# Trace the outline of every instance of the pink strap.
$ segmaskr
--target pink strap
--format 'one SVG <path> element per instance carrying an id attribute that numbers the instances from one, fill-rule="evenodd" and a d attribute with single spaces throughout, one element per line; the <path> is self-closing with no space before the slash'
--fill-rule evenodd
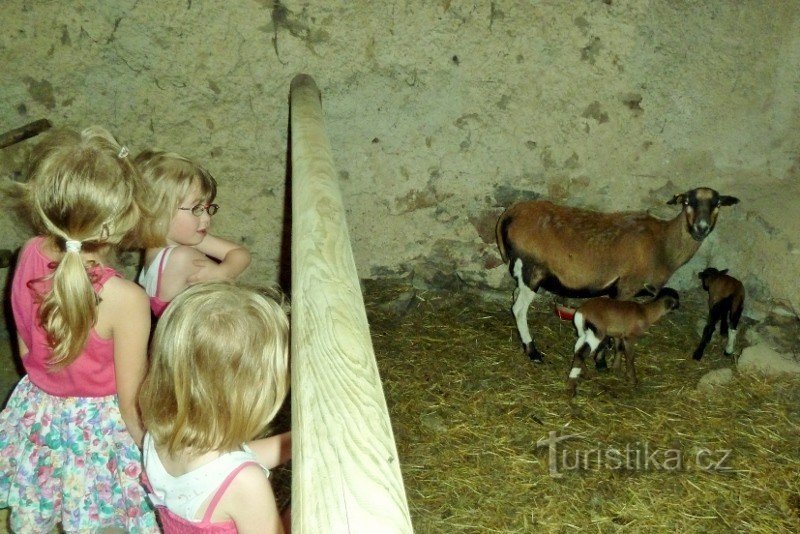
<path id="1" fill-rule="evenodd" d="M 163 270 L 166 259 L 169 254 L 172 247 L 168 247 L 163 250 L 159 264 L 157 274 L 157 283 L 156 288 L 155 297 L 159 297 L 160 293 L 161 282 Z"/>
<path id="2" fill-rule="evenodd" d="M 257 462 L 252 461 L 248 461 L 241 464 L 237 467 L 227 476 L 218 489 L 211 501 L 202 520 L 205 523 L 210 522 L 210 519 L 217 505 L 232 481 L 238 474 L 241 470 L 250 465 L 261 467 Z"/>

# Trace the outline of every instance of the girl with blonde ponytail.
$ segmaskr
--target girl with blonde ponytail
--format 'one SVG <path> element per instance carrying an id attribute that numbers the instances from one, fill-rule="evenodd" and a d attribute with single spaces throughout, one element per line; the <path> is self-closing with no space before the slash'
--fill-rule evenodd
<path id="1" fill-rule="evenodd" d="M 64 533 L 120 529 L 130 532 L 159 532 L 140 480 L 142 427 L 137 408 L 137 395 L 145 373 L 150 318 L 148 296 L 137 285 L 121 277 L 106 261 L 110 251 L 125 241 L 138 222 L 143 210 L 141 178 L 128 157 L 128 150 L 102 127 L 90 127 L 79 133 L 63 129 L 52 133 L 33 150 L 26 183 L 21 185 L 21 194 L 39 234 L 21 248 L 11 287 L 11 303 L 17 330 L 20 357 L 26 372 L 0 415 L 0 507 L 11 507 L 10 524 L 14 532 L 50 532 L 59 522 Z"/>

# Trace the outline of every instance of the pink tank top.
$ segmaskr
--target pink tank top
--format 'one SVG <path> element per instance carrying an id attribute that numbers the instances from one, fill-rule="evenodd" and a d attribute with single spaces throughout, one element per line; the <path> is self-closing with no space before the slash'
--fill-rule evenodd
<path id="1" fill-rule="evenodd" d="M 149 297 L 151 311 L 156 318 L 160 317 L 170 302 L 162 300 L 159 296 L 161 287 L 161 282 L 163 271 L 169 256 L 175 247 L 163 248 L 152 262 L 158 265 L 152 265 L 142 271 L 139 278 L 139 282 L 145 289 Z M 155 271 L 151 272 L 152 267 L 155 267 Z"/>
<path id="2" fill-rule="evenodd" d="M 53 273 L 57 263 L 47 257 L 41 248 L 45 238 L 40 236 L 29 240 L 19 254 L 11 290 L 11 303 L 18 334 L 29 350 L 21 361 L 32 383 L 47 393 L 61 397 L 98 397 L 116 394 L 113 339 L 101 338 L 94 329 L 90 330 L 85 348 L 75 361 L 65 368 L 53 373 L 48 364 L 51 349 L 47 341 L 47 336 L 39 321 L 39 308 L 38 299 L 51 289 L 51 281 L 43 278 Z M 88 270 L 95 292 L 99 293 L 106 281 L 120 274 L 110 267 L 100 266 Z"/>
<path id="3" fill-rule="evenodd" d="M 161 316 L 168 305 L 170 301 L 163 301 L 158 295 L 160 292 L 162 275 L 165 262 L 168 255 L 165 252 L 162 256 L 158 266 L 156 295 L 151 297 L 150 300 L 151 309 L 155 317 L 157 318 Z"/>
<path id="4" fill-rule="evenodd" d="M 211 522 L 211 518 L 220 500 L 231 483 L 241 470 L 250 465 L 261 466 L 255 462 L 245 462 L 237 467 L 226 477 L 213 497 L 201 521 L 193 522 L 175 514 L 164 506 L 159 505 L 155 507 L 165 534 L 234 534 L 238 532 L 235 522 L 231 520 L 217 523 Z"/>

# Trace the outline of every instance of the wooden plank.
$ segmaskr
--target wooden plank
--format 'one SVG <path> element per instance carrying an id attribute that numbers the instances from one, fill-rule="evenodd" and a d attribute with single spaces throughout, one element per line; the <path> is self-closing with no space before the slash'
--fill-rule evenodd
<path id="1" fill-rule="evenodd" d="M 46 119 L 41 119 L 27 124 L 21 127 L 0 134 L 0 148 L 4 148 L 22 141 L 31 137 L 35 136 L 51 127 L 50 121 Z"/>
<path id="2" fill-rule="evenodd" d="M 292 479 L 292 531 L 298 533 L 398 533 L 413 532 L 393 435 L 374 353 L 329 143 L 325 133 L 320 93 L 311 76 L 297 75 L 291 85 L 292 232 L 292 414 L 293 444 Z"/>

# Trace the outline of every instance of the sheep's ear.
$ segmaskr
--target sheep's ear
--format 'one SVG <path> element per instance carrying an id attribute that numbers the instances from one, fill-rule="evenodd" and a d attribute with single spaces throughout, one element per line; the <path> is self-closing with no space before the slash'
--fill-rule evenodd
<path id="1" fill-rule="evenodd" d="M 719 198 L 719 205 L 724 206 L 729 206 L 734 205 L 740 202 L 738 198 L 733 196 L 721 195 Z"/>
<path id="2" fill-rule="evenodd" d="M 683 204 L 686 200 L 686 195 L 682 193 L 683 194 L 678 194 L 676 195 L 670 200 L 666 203 L 669 205 Z"/>
<path id="3" fill-rule="evenodd" d="M 658 292 L 658 291 L 653 285 L 649 284 L 645 284 L 644 286 L 644 290 L 646 291 L 653 297 L 657 296 Z"/>
<path id="4" fill-rule="evenodd" d="M 728 273 L 729 269 L 726 268 L 726 269 L 719 270 L 718 272 L 720 275 L 724 275 L 724 274 Z"/>

